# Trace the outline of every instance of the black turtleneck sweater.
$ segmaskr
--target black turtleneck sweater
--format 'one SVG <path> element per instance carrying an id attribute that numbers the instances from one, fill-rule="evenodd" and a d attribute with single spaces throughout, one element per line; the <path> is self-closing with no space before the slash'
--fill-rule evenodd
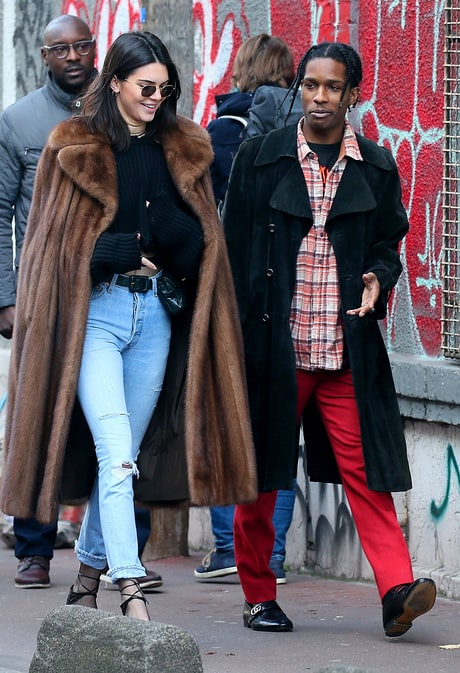
<path id="1" fill-rule="evenodd" d="M 109 230 L 102 235 L 97 242 L 91 265 L 92 278 L 94 283 L 106 280 L 113 274 L 140 268 L 141 247 L 158 264 L 181 278 L 197 278 L 203 245 L 202 229 L 200 223 L 179 195 L 167 168 L 162 146 L 144 137 L 133 137 L 127 151 L 115 151 L 119 197 L 119 206 L 117 214 Z M 140 245 L 137 236 L 138 232 L 142 236 Z"/>

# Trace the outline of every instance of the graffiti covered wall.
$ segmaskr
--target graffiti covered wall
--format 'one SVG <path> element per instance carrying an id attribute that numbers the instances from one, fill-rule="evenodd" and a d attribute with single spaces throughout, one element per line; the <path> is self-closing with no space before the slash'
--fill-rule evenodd
<path id="1" fill-rule="evenodd" d="M 411 223 L 410 231 L 403 244 L 402 253 L 405 263 L 405 271 L 397 287 L 389 320 L 389 341 L 402 352 L 437 356 L 440 352 L 442 211 L 441 205 L 442 177 L 443 107 L 440 103 L 443 99 L 443 36 L 444 2 L 439 0 L 424 2 L 380 2 L 364 4 L 360 16 L 359 43 L 367 65 L 360 119 L 366 133 L 391 149 L 398 163 L 403 182 L 403 197 Z"/>
<path id="2" fill-rule="evenodd" d="M 407 506 L 408 510 L 410 550 L 415 566 L 423 570 L 429 570 L 436 581 L 440 590 L 450 597 L 460 598 L 460 527 L 459 522 L 460 500 L 460 428 L 456 426 L 447 426 L 412 421 L 406 423 L 406 435 L 414 487 L 407 495 Z M 420 455 L 420 445 L 423 445 L 423 455 Z"/>

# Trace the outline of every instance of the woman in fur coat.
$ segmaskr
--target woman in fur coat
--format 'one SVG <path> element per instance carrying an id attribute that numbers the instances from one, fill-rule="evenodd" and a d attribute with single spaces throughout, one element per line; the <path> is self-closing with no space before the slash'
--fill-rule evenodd
<path id="1" fill-rule="evenodd" d="M 81 565 L 66 602 L 95 608 L 100 575 L 105 570 L 120 589 L 122 613 L 141 619 L 150 618 L 137 579 L 146 573 L 137 555 L 132 481 L 142 484 L 135 497 L 147 501 L 188 498 L 198 506 L 253 501 L 257 491 L 238 316 L 224 240 L 217 216 L 209 174 L 212 152 L 207 133 L 194 123 L 175 114 L 180 88 L 177 70 L 164 44 L 154 34 L 133 32 L 120 35 L 110 47 L 102 69 L 83 101 L 81 116 L 60 124 L 51 134 L 39 164 L 19 275 L 18 304 L 9 380 L 9 399 L 1 507 L 7 514 L 53 521 L 60 501 L 90 497 L 75 552 Z M 178 281 L 187 304 L 180 314 L 172 315 L 161 297 L 161 280 L 166 274 Z"/>

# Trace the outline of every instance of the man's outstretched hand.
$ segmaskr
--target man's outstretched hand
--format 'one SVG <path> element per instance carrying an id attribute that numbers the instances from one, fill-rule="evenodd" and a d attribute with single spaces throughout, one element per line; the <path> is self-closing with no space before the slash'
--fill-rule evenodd
<path id="1" fill-rule="evenodd" d="M 374 313 L 374 307 L 380 295 L 380 284 L 376 276 L 373 272 L 362 275 L 364 287 L 361 306 L 357 308 L 348 310 L 347 315 L 357 315 L 362 317 L 369 313 Z"/>

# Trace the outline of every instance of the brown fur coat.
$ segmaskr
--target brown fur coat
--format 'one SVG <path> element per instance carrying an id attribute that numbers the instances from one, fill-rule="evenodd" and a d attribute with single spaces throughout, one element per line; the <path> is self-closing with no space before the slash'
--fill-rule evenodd
<path id="1" fill-rule="evenodd" d="M 117 211 L 116 167 L 112 151 L 105 137 L 89 133 L 81 121 L 73 119 L 62 123 L 52 132 L 39 164 L 21 261 L 15 326 L 10 368 L 1 507 L 5 513 L 21 517 L 36 516 L 42 523 L 56 519 L 65 456 L 75 398 L 91 286 L 89 265 L 96 240 L 110 225 Z M 185 397 L 185 438 L 188 484 L 191 502 L 198 505 L 208 505 L 252 501 L 257 493 L 255 462 L 248 409 L 240 328 L 232 281 L 222 229 L 216 212 L 208 169 L 213 157 L 208 133 L 190 120 L 179 117 L 179 129 L 163 138 L 162 142 L 168 167 L 180 194 L 199 219 L 203 227 L 204 249 L 187 350 Z"/>

